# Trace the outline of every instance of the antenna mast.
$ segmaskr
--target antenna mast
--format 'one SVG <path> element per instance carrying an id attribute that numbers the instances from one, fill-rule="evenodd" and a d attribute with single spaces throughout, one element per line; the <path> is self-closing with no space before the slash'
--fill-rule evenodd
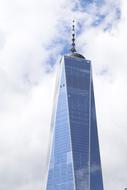
<path id="1" fill-rule="evenodd" d="M 75 32 L 75 20 L 73 20 L 72 29 L 72 45 L 71 52 L 74 53 L 76 52 L 75 41 L 75 35 L 76 37 Z"/>

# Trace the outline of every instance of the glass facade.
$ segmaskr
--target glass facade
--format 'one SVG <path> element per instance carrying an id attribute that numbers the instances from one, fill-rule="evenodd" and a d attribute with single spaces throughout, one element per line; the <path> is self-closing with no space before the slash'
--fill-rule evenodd
<path id="1" fill-rule="evenodd" d="M 99 148 L 97 128 L 96 118 L 94 97 L 92 77 L 91 70 L 91 65 L 90 61 L 82 58 L 69 56 L 64 56 L 60 64 L 60 70 L 56 92 L 55 109 L 54 108 L 52 127 L 51 134 L 52 138 L 50 146 L 50 157 L 49 164 L 46 190 L 103 190 L 103 186 L 101 166 Z"/>

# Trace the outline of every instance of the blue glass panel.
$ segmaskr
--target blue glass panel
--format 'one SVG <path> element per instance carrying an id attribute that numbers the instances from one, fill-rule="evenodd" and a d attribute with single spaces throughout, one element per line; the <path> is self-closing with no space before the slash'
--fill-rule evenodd
<path id="1" fill-rule="evenodd" d="M 52 148 L 48 175 L 47 190 L 83 190 L 87 189 L 94 190 L 103 190 L 103 184 L 101 166 L 99 147 L 97 128 L 94 97 L 92 78 L 91 73 L 91 65 L 90 61 L 84 59 L 74 58 L 70 56 L 65 56 L 64 61 L 61 68 L 61 73 L 60 82 L 58 90 L 58 101 L 56 107 L 55 113 L 54 132 L 52 144 Z"/>
<path id="2" fill-rule="evenodd" d="M 89 110 L 90 104 L 89 100 L 90 86 L 90 64 L 86 61 L 80 61 L 68 57 L 68 58 L 65 59 L 65 68 L 67 84 L 68 100 L 69 107 L 70 121 L 71 134 L 72 142 L 73 157 L 74 161 L 75 176 L 76 188 L 77 190 L 81 190 L 88 189 L 89 185 Z"/>
<path id="3" fill-rule="evenodd" d="M 52 150 L 49 167 L 48 177 L 47 186 L 47 190 L 74 190 L 73 172 L 72 161 L 72 156 L 71 141 L 69 129 L 69 117 L 68 113 L 67 94 L 66 87 L 65 74 L 64 63 L 61 67 L 61 77 L 58 91 L 58 100 L 55 112 L 56 112 L 56 116 L 54 126 L 54 132 L 52 146 Z"/>

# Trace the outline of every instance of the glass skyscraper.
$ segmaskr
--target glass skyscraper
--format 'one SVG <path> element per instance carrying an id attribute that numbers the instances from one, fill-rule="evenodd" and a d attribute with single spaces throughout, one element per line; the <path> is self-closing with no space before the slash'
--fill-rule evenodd
<path id="1" fill-rule="evenodd" d="M 46 190 L 103 190 L 103 185 L 101 165 L 99 147 L 97 127 L 95 106 L 92 75 L 91 66 L 91 62 L 87 60 L 81 55 L 72 50 L 72 54 L 64 56 L 61 60 L 59 67 L 58 77 L 57 79 L 53 114 L 52 119 L 51 132 L 50 130 L 51 136 L 49 163 Z"/>

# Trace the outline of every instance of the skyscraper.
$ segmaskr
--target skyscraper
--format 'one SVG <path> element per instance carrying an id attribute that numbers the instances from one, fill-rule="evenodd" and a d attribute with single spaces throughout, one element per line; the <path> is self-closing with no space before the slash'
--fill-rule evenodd
<path id="1" fill-rule="evenodd" d="M 50 147 L 49 164 L 47 180 L 47 185 L 46 190 L 103 190 L 103 185 L 101 165 L 99 147 L 97 127 L 95 106 L 92 75 L 91 66 L 91 62 L 81 55 L 76 52 L 75 47 L 75 35 L 73 32 L 72 47 L 72 51 L 70 55 L 65 55 L 62 59 L 59 66 L 59 72 L 56 85 L 55 100 L 52 120 L 51 131 L 51 140 Z M 74 25 L 73 30 L 74 32 Z"/>

